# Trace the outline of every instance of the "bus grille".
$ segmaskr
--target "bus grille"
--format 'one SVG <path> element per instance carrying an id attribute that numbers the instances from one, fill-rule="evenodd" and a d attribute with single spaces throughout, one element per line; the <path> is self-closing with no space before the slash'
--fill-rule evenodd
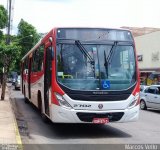
<path id="1" fill-rule="evenodd" d="M 86 122 L 93 122 L 91 121 L 95 118 L 108 118 L 110 122 L 117 121 L 119 121 L 122 117 L 124 114 L 124 112 L 120 112 L 108 113 L 100 113 L 102 114 L 96 113 L 84 113 L 78 112 L 77 115 L 80 120 Z"/>

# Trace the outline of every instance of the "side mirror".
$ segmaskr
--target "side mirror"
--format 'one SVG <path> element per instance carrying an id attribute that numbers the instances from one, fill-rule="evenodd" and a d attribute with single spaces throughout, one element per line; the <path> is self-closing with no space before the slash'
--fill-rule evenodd
<path id="1" fill-rule="evenodd" d="M 52 37 L 49 37 L 49 42 L 52 43 L 53 41 Z"/>
<path id="2" fill-rule="evenodd" d="M 51 60 L 55 59 L 54 58 L 54 51 L 53 47 L 50 47 L 49 52 L 50 50 Z M 49 37 L 49 41 L 51 44 L 51 46 L 53 41 L 52 37 Z"/>

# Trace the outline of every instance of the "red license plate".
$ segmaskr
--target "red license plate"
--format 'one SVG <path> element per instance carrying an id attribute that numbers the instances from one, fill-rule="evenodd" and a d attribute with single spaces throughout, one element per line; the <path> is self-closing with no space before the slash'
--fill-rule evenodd
<path id="1" fill-rule="evenodd" d="M 94 118 L 92 122 L 96 124 L 105 124 L 109 123 L 109 119 L 107 118 Z"/>

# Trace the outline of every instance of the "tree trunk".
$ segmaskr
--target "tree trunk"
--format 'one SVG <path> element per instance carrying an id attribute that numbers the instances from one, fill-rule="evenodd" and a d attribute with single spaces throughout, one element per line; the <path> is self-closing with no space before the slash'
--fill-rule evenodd
<path id="1" fill-rule="evenodd" d="M 6 88 L 7 74 L 5 73 L 3 74 L 2 87 L 1 100 L 4 100 L 5 98 L 5 92 Z"/>

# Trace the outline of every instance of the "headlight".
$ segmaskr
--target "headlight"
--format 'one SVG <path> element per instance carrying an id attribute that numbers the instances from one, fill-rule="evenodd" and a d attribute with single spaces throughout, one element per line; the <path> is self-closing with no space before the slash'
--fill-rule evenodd
<path id="1" fill-rule="evenodd" d="M 64 97 L 57 93 L 55 93 L 56 98 L 58 101 L 60 105 L 61 106 L 66 107 L 64 108 L 71 109 L 72 108 L 70 104 L 64 99 Z"/>
<path id="2" fill-rule="evenodd" d="M 130 109 L 134 107 L 139 99 L 139 93 L 136 93 L 136 94 L 131 102 L 128 107 Z"/>

